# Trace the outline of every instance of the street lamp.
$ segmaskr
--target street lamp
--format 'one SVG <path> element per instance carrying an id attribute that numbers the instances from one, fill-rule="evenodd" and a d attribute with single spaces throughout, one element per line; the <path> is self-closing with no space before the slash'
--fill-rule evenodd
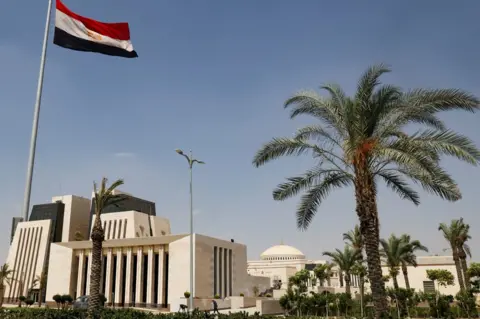
<path id="1" fill-rule="evenodd" d="M 190 156 L 186 155 L 181 149 L 175 149 L 176 153 L 186 158 L 189 166 L 190 178 L 190 294 L 189 301 L 190 305 L 189 309 L 193 311 L 194 307 L 193 303 L 194 291 L 194 280 L 193 276 L 194 272 L 193 237 L 193 190 L 192 186 L 193 178 L 193 165 L 196 163 L 201 164 L 205 164 L 205 162 L 198 160 L 193 158 L 192 152 L 190 149 Z"/>

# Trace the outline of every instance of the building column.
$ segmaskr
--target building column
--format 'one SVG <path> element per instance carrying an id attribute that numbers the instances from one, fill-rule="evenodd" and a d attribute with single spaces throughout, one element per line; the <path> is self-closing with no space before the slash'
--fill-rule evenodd
<path id="1" fill-rule="evenodd" d="M 116 272 L 115 293 L 114 300 L 115 306 L 122 306 L 123 296 L 123 275 L 122 277 L 123 271 L 123 257 L 122 250 L 118 249 L 116 253 L 117 259 L 116 268 Z"/>
<path id="2" fill-rule="evenodd" d="M 90 293 L 90 282 L 92 263 L 92 252 L 91 249 L 88 253 L 88 263 L 86 283 L 86 288 L 85 295 L 89 295 Z"/>
<path id="3" fill-rule="evenodd" d="M 154 250 L 153 246 L 148 248 L 148 260 L 147 275 L 146 273 L 147 279 L 147 292 L 146 301 L 147 307 L 153 307 L 154 302 L 153 297 L 154 299 L 154 273 L 155 259 Z"/>
<path id="4" fill-rule="evenodd" d="M 132 306 L 132 291 L 133 261 L 133 255 L 132 248 L 128 248 L 127 251 L 127 257 L 125 273 L 126 271 L 125 281 L 126 279 L 125 286 L 125 305 L 123 306 L 127 307 Z"/>
<path id="5" fill-rule="evenodd" d="M 76 296 L 77 298 L 84 295 L 85 293 L 83 290 L 83 283 L 85 279 L 84 277 L 85 257 L 84 251 L 82 250 L 79 255 L 78 273 L 77 278 L 77 283 Z"/>
<path id="6" fill-rule="evenodd" d="M 157 307 L 161 308 L 162 307 L 164 306 L 164 289 L 165 285 L 164 266 L 164 251 L 163 247 L 160 247 L 159 252 L 158 270 L 158 274 L 157 299 Z"/>
<path id="7" fill-rule="evenodd" d="M 226 285 L 223 287 L 226 287 L 225 292 L 225 297 L 229 297 L 231 294 L 232 293 L 228 290 L 230 289 L 229 284 L 229 280 L 230 276 L 229 271 L 229 249 L 225 249 L 225 258 L 224 259 L 226 267 L 225 268 L 225 279 Z"/>
<path id="8" fill-rule="evenodd" d="M 104 294 L 107 300 L 107 304 L 109 304 L 113 302 L 112 297 L 113 275 L 113 258 L 112 249 L 108 249 L 107 254 L 106 272 L 105 285 L 105 294 Z"/>
<path id="9" fill-rule="evenodd" d="M 143 271 L 143 252 L 142 247 L 138 247 L 137 252 L 137 273 L 136 284 L 135 305 L 138 307 L 142 307 L 144 306 L 143 301 L 143 280 L 144 276 Z"/>

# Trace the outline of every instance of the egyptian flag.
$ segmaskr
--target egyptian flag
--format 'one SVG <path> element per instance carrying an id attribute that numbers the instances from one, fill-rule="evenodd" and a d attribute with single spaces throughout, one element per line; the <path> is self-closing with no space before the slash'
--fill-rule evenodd
<path id="1" fill-rule="evenodd" d="M 130 38 L 129 23 L 104 23 L 78 15 L 68 9 L 60 0 L 56 0 L 56 12 L 55 23 L 54 44 L 73 50 L 79 51 L 94 52 L 109 55 L 130 58 L 139 57 L 134 50 Z"/>

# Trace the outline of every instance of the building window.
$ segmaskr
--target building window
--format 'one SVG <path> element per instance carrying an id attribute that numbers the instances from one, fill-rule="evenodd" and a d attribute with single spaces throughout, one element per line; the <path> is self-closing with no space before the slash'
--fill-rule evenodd
<path id="1" fill-rule="evenodd" d="M 425 294 L 426 293 L 435 293 L 435 289 L 434 282 L 432 281 L 423 281 L 423 286 Z"/>

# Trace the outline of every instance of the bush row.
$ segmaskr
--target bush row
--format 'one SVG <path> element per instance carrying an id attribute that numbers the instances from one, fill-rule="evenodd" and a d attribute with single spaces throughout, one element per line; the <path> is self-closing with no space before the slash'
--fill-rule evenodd
<path id="1" fill-rule="evenodd" d="M 60 309 L 34 308 L 2 308 L 0 311 L 0 318 L 5 319 L 73 319 L 86 319 L 86 311 L 82 309 Z M 157 314 L 130 309 L 103 309 L 101 315 L 101 319 L 154 319 L 158 318 L 167 319 L 206 319 L 205 312 L 195 311 L 191 317 L 185 313 L 167 313 Z M 243 313 L 237 313 L 228 315 L 220 314 L 217 318 L 232 319 L 242 319 L 250 316 L 245 312 Z M 271 319 L 271 316 L 262 316 L 256 315 L 251 317 L 263 319 Z M 213 316 L 208 316 L 213 319 Z"/>

